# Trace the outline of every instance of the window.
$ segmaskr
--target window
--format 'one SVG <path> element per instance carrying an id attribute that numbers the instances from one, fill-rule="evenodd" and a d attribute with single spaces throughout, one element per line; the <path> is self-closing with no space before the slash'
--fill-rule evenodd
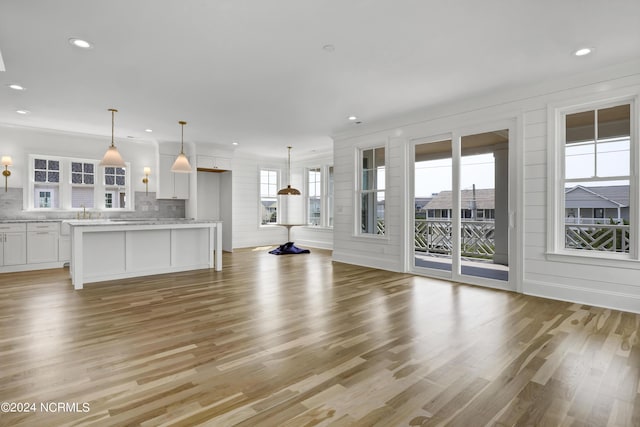
<path id="1" fill-rule="evenodd" d="M 637 141 L 632 141 L 632 115 L 633 103 L 626 101 L 586 108 L 570 109 L 558 112 L 557 121 L 559 125 L 557 153 L 560 173 L 556 190 L 555 204 L 559 205 L 556 230 L 552 239 L 556 248 L 575 255 L 632 257 L 637 260 L 638 254 L 635 227 L 637 216 L 632 202 L 637 196 L 638 188 L 631 178 L 631 170 L 636 168 L 632 147 L 637 147 Z"/>
<path id="2" fill-rule="evenodd" d="M 33 179 L 34 201 L 33 208 L 60 208 L 60 200 L 60 161 L 52 158 L 37 157 L 32 159 L 33 173 L 32 175 Z"/>
<path id="3" fill-rule="evenodd" d="M 104 174 L 105 196 L 105 208 L 119 208 L 121 209 L 126 208 L 127 191 L 126 186 L 126 169 L 118 167 L 104 167 Z"/>
<path id="4" fill-rule="evenodd" d="M 360 223 L 359 230 L 361 234 L 385 235 L 385 229 L 385 148 L 383 147 L 361 150 L 360 155 L 360 182 L 358 194 L 360 211 Z"/>
<path id="5" fill-rule="evenodd" d="M 306 193 L 307 203 L 307 224 L 311 226 L 328 227 L 333 227 L 333 166 L 324 166 L 307 169 L 306 182 L 307 188 Z"/>
<path id="6" fill-rule="evenodd" d="M 278 181 L 278 170 L 260 169 L 260 215 L 261 225 L 273 224 L 277 223 L 277 203 Z"/>
<path id="7" fill-rule="evenodd" d="M 321 168 L 313 168 L 307 170 L 307 223 L 313 226 L 317 226 L 321 225 L 321 216 L 322 202 L 321 197 L 322 177 Z"/>
<path id="8" fill-rule="evenodd" d="M 334 179 L 333 166 L 328 166 L 328 175 L 327 180 L 328 184 L 327 186 L 328 188 L 325 194 L 327 210 L 327 227 L 333 227 L 334 217 Z"/>
<path id="9" fill-rule="evenodd" d="M 25 209 L 60 209 L 64 210 L 97 209 L 132 209 L 129 179 L 127 172 L 128 168 L 98 167 L 98 160 L 93 160 L 36 155 L 29 155 L 29 182 L 24 191 Z"/>
<path id="10" fill-rule="evenodd" d="M 71 208 L 94 208 L 94 194 L 95 172 L 95 164 L 91 162 L 81 162 L 71 161 Z"/>

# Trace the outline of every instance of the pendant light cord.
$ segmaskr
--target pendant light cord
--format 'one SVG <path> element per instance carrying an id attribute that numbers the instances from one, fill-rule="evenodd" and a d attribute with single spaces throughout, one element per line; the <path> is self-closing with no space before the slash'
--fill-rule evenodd
<path id="1" fill-rule="evenodd" d="M 110 112 L 111 110 L 112 116 L 112 136 L 111 147 L 113 147 L 115 146 L 114 141 L 114 120 L 115 112 L 119 111 L 115 109 L 109 109 Z"/>
<path id="2" fill-rule="evenodd" d="M 292 147 L 290 146 L 288 146 L 288 187 L 292 186 L 291 185 L 291 172 L 290 167 L 291 151 Z"/>
<path id="3" fill-rule="evenodd" d="M 179 123 L 181 126 L 181 154 L 184 154 L 183 148 L 184 144 L 184 125 L 185 125 L 188 123 L 184 121 L 179 121 Z"/>

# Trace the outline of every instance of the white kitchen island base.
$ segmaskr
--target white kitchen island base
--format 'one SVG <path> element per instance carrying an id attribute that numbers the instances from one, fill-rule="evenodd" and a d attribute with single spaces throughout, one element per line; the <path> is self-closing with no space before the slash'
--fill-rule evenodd
<path id="1" fill-rule="evenodd" d="M 71 252 L 70 275 L 75 289 L 82 289 L 86 283 L 199 269 L 215 268 L 218 272 L 222 269 L 221 222 L 217 221 L 170 220 L 154 221 L 142 221 L 79 220 L 66 222 L 71 226 Z"/>

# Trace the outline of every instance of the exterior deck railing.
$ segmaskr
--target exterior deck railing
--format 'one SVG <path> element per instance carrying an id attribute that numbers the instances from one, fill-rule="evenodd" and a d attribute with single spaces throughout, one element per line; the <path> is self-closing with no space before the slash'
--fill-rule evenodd
<path id="1" fill-rule="evenodd" d="M 414 240 L 416 251 L 451 255 L 453 246 L 452 239 L 452 225 L 451 220 L 433 219 L 415 219 L 415 226 Z M 461 255 L 479 258 L 492 258 L 495 252 L 495 226 L 493 221 L 476 221 L 462 220 L 461 245 Z"/>
<path id="2" fill-rule="evenodd" d="M 593 250 L 598 251 L 616 252 L 620 253 L 629 252 L 629 225 L 619 224 L 565 224 L 565 247 L 571 249 Z"/>
<path id="3" fill-rule="evenodd" d="M 565 224 L 565 248 L 614 252 L 629 252 L 629 226 L 620 224 Z M 436 219 L 415 219 L 414 246 L 416 251 L 437 254 L 451 255 L 453 246 L 452 239 L 452 224 L 450 220 Z M 477 221 L 461 220 L 461 255 L 469 257 L 491 259 L 495 252 L 495 226 L 493 220 Z"/>

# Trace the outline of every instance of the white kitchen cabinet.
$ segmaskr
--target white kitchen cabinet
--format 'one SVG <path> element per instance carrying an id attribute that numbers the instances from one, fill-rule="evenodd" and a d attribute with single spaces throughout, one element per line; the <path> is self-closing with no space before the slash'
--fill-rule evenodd
<path id="1" fill-rule="evenodd" d="M 160 154 L 159 159 L 158 188 L 157 199 L 189 199 L 189 180 L 191 174 L 185 173 L 177 173 L 171 172 L 171 168 L 175 160 L 176 156 Z"/>
<path id="2" fill-rule="evenodd" d="M 232 162 L 231 158 L 212 156 L 202 155 L 198 155 L 196 161 L 197 169 L 204 171 L 218 171 L 222 172 L 232 170 Z"/>
<path id="3" fill-rule="evenodd" d="M 71 258 L 71 248 L 70 227 L 68 223 L 60 223 L 60 231 L 58 243 L 58 261 L 65 263 L 70 262 Z"/>
<path id="4" fill-rule="evenodd" d="M 0 224 L 0 265 L 4 266 L 8 266 L 26 264 L 27 260 L 26 251 L 26 223 L 19 223 L 13 224 Z"/>
<path id="5" fill-rule="evenodd" d="M 58 261 L 59 222 L 41 223 L 35 223 L 27 223 L 27 263 L 32 264 Z"/>
<path id="6" fill-rule="evenodd" d="M 60 236 L 58 244 L 58 261 L 63 262 L 70 262 L 71 256 L 71 245 L 70 236 Z"/>

